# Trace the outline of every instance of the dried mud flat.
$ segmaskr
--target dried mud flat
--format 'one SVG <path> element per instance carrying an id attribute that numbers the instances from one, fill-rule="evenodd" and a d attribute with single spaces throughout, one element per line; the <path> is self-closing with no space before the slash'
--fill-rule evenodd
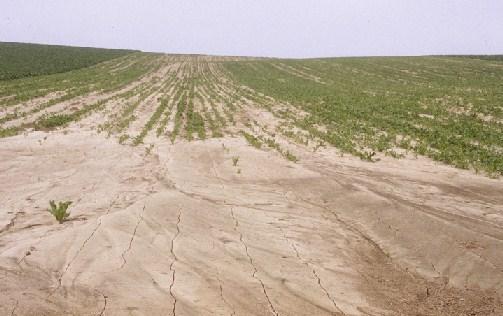
<path id="1" fill-rule="evenodd" d="M 285 139 L 277 141 L 301 159 L 295 163 L 287 160 L 277 150 L 253 148 L 237 131 L 245 119 L 257 119 L 264 128 L 276 124 L 274 115 L 243 100 L 241 110 L 235 117 L 237 123 L 218 138 L 170 141 L 169 137 L 157 137 L 150 132 L 144 134 L 145 144 L 138 146 L 120 145 L 115 137 L 97 132 L 95 124 L 114 116 L 116 101 L 100 112 L 61 130 L 49 132 L 33 131 L 0 140 L 0 315 L 503 315 L 503 181 L 446 166 L 421 157 L 396 160 L 385 156 L 377 163 L 369 163 L 350 156 L 341 156 L 334 147 L 319 148 L 316 152 Z M 72 200 L 70 220 L 59 225 L 46 210 L 50 199 Z M 146 122 L 159 103 L 152 96 L 133 112 L 137 121 Z M 196 108 L 207 109 L 223 106 L 208 104 L 204 88 Z M 133 135 L 141 133 L 143 124 L 131 124 L 127 133 Z M 166 122 L 176 116 L 165 112 Z M 177 122 L 171 122 L 166 129 L 173 130 Z M 226 94 L 223 83 L 218 90 L 220 94 Z"/>

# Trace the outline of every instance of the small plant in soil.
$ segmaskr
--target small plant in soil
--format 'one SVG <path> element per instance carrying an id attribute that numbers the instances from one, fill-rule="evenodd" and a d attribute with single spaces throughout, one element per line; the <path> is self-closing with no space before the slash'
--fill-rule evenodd
<path id="1" fill-rule="evenodd" d="M 235 157 L 232 157 L 233 166 L 237 166 L 239 159 L 239 157 L 237 156 L 233 156 Z"/>
<path id="2" fill-rule="evenodd" d="M 151 144 L 147 147 L 145 147 L 145 154 L 146 156 L 150 155 L 150 154 L 154 147 L 154 144 Z"/>
<path id="3" fill-rule="evenodd" d="M 284 154 L 284 155 L 289 161 L 296 162 L 298 161 L 298 158 L 293 154 L 289 151 L 287 150 Z"/>
<path id="4" fill-rule="evenodd" d="M 372 151 L 365 151 L 361 153 L 359 153 L 359 155 L 361 159 L 367 161 L 374 162 L 374 157 L 376 154 L 376 152 Z"/>
<path id="5" fill-rule="evenodd" d="M 60 224 L 64 222 L 70 215 L 70 212 L 67 211 L 68 207 L 72 204 L 72 201 L 60 202 L 58 204 L 53 200 L 52 199 L 49 203 L 50 205 L 50 209 L 48 210 L 56 219 Z"/>
<path id="6" fill-rule="evenodd" d="M 124 134 L 120 136 L 119 139 L 119 144 L 124 144 L 130 137 L 129 135 L 125 134 Z"/>

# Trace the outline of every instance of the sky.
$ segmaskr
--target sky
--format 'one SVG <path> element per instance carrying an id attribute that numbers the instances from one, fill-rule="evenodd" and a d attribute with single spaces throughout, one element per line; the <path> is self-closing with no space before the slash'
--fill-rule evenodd
<path id="1" fill-rule="evenodd" d="M 349 56 L 457 54 L 503 54 L 503 0 L 247 0 L 17 0 L 0 0 L 0 41 L 7 41 L 115 48 L 125 48 L 168 53 L 196 53 L 220 55 L 258 56 L 299 58 Z"/>

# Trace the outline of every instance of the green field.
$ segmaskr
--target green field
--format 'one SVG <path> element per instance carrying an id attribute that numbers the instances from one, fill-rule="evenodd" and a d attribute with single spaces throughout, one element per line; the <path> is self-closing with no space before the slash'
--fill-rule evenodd
<path id="1" fill-rule="evenodd" d="M 90 113 L 108 108 L 107 121 L 99 124 L 98 129 L 119 135 L 122 142 L 138 145 L 152 132 L 158 137 L 167 137 L 174 142 L 178 136 L 189 140 L 240 134 L 257 148 L 271 147 L 289 160 L 298 160 L 288 149 L 280 146 L 277 138 L 281 136 L 299 144 L 319 146 L 327 144 L 368 161 L 375 161 L 384 155 L 400 158 L 408 154 L 422 155 L 464 169 L 472 169 L 494 175 L 503 175 L 503 61 L 500 56 L 464 56 L 336 58 L 299 60 L 236 58 L 154 54 L 137 52 L 14 44 L 13 49 L 20 49 L 23 53 L 11 56 L 12 63 L 0 62 L 0 74 L 15 73 L 21 76 L 54 72 L 50 74 L 0 81 L 0 137 L 6 137 L 18 134 L 27 128 L 54 129 L 80 120 Z M 273 128 L 251 116 L 251 108 L 264 109 L 272 113 L 282 124 Z M 141 128 L 138 132 L 129 130 L 138 121 Z M 48 59 L 50 49 L 59 53 Z M 73 70 L 62 73 L 67 65 Z M 47 57 L 39 53 L 46 50 Z"/>
<path id="2" fill-rule="evenodd" d="M 132 53 L 134 51 L 126 50 L 90 48 L 48 45 L 3 42 L 2 42 L 0 42 L 0 80 L 6 80 L 15 79 L 32 76 L 44 75 L 65 72 L 94 65 L 98 63 Z"/>
<path id="3" fill-rule="evenodd" d="M 372 152 L 384 152 L 397 157 L 397 148 L 405 149 L 462 168 L 473 168 L 495 174 L 503 174 L 503 61 L 453 57 L 400 57 L 396 58 L 346 58 L 303 60 L 270 60 L 226 63 L 226 68 L 237 82 L 278 100 L 285 101 L 309 113 L 308 117 L 296 119 L 296 124 L 338 148 L 366 159 L 372 159 Z M 318 125 L 326 126 L 326 132 L 316 129 Z"/>

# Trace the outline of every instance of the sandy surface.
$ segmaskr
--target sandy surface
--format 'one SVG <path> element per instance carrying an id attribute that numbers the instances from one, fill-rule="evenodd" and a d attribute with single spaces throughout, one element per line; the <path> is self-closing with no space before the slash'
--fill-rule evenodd
<path id="1" fill-rule="evenodd" d="M 279 143 L 300 158 L 299 162 L 293 163 L 274 150 L 253 148 L 237 132 L 247 118 L 260 121 L 250 132 L 264 133 L 281 122 L 270 113 L 243 102 L 236 126 L 228 126 L 234 136 L 194 141 L 176 140 L 173 145 L 166 135 L 155 137 L 155 129 L 147 135 L 148 144 L 135 147 L 118 143 L 116 136 L 97 133 L 95 126 L 101 122 L 97 113 L 63 130 L 48 132 L 33 131 L 0 140 L 0 315 L 503 315 L 503 181 L 452 168 L 421 157 L 396 160 L 384 156 L 378 163 L 370 163 L 345 155 L 330 147 L 313 148 L 277 138 Z M 60 226 L 47 211 L 49 200 L 72 200 L 70 219 Z M 144 123 L 158 103 L 153 97 L 139 107 L 134 114 Z M 131 135 L 138 135 L 143 125 L 134 123 L 128 127 Z M 203 97 L 196 109 L 210 108 Z"/>
<path id="2" fill-rule="evenodd" d="M 502 291 L 502 197 L 503 183 L 422 160 L 384 161 L 378 164 L 363 163 L 352 157 L 336 157 L 327 150 L 296 164 L 287 161 L 271 151 L 256 150 L 239 137 L 192 142 L 160 143 L 148 157 L 140 149 L 117 144 L 114 140 L 73 130 L 67 133 L 32 133 L 1 140 L 0 191 L 2 202 L 0 244 L 1 314 L 46 315 L 66 313 L 80 315 L 216 315 L 322 315 L 327 314 L 364 315 L 413 314 L 414 310 L 425 310 L 425 314 L 447 314 L 458 310 L 472 310 L 481 315 L 497 315 L 503 311 L 497 307 Z M 59 226 L 46 210 L 48 199 L 73 200 L 71 220 Z M 236 167 L 231 163 L 234 156 L 241 157 Z"/>

